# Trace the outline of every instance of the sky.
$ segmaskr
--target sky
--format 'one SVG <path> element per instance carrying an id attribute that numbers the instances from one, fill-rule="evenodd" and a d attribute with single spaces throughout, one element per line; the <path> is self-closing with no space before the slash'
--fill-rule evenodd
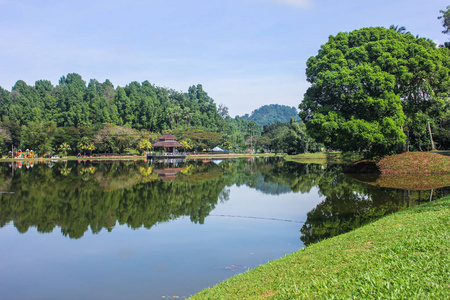
<path id="1" fill-rule="evenodd" d="M 439 0 L 340 0 L 192 0 L 188 1 L 174 0 L 79 0 L 75 1 L 35 0 L 0 0 L 0 87 L 10 91 L 17 80 L 23 80 L 29 85 L 34 85 L 35 81 L 45 79 L 57 85 L 61 77 L 70 73 L 78 73 L 87 83 L 91 78 L 102 82 L 108 79 L 116 86 L 125 86 L 133 81 L 142 82 L 146 80 L 155 85 L 185 92 L 190 86 L 200 84 L 217 105 L 222 104 L 228 107 L 230 116 L 243 115 L 267 104 L 279 104 L 298 107 L 309 84 L 306 80 L 305 71 L 308 58 L 317 55 L 320 46 L 326 43 L 329 36 L 366 27 L 398 25 L 403 26 L 414 35 L 429 38 L 440 44 L 450 40 L 450 36 L 442 34 L 442 21 L 437 18 L 450 2 Z"/>

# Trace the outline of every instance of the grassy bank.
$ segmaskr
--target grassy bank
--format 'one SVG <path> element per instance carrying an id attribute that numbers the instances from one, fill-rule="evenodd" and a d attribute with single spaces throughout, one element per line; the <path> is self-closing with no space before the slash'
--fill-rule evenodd
<path id="1" fill-rule="evenodd" d="M 355 153 L 330 152 L 329 152 L 319 152 L 315 153 L 306 153 L 294 155 L 287 155 L 283 158 L 288 161 L 294 161 L 300 163 L 315 163 L 319 164 L 332 163 L 350 163 L 358 160 L 362 158 L 363 156 L 359 154 Z"/>
<path id="2" fill-rule="evenodd" d="M 383 218 L 373 223 L 346 234 L 329 239 L 302 249 L 281 259 L 266 264 L 245 273 L 236 276 L 212 288 L 193 296 L 192 299 L 450 299 L 450 196 L 442 199 L 408 209 Z"/>
<path id="3" fill-rule="evenodd" d="M 410 174 L 441 174 L 450 173 L 450 156 L 442 154 L 429 152 L 408 152 L 384 157 L 379 160 L 361 160 L 350 165 L 343 171 L 350 174 L 355 173 L 367 173 L 387 175 Z"/>

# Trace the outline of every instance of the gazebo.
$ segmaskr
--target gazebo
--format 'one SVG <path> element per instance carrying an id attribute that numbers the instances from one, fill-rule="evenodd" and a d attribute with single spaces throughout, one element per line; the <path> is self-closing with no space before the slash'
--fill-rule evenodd
<path id="1" fill-rule="evenodd" d="M 182 145 L 178 142 L 176 137 L 170 134 L 166 133 L 158 138 L 158 142 L 157 142 L 152 146 L 156 148 L 161 148 L 165 151 L 170 153 L 171 151 L 173 156 L 175 156 L 175 149 L 178 147 L 182 147 Z"/>

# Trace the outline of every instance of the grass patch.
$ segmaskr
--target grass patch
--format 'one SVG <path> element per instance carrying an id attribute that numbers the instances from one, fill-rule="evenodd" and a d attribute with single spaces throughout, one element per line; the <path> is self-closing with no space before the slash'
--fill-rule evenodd
<path id="1" fill-rule="evenodd" d="M 349 166 L 343 171 L 347 173 L 378 173 L 383 175 L 396 174 L 439 174 L 450 173 L 450 156 L 429 152 L 408 152 L 400 154 L 385 157 L 378 161 L 370 160 L 365 160 L 359 161 Z"/>
<path id="2" fill-rule="evenodd" d="M 205 290 L 193 296 L 192 299 L 450 299 L 450 196 L 446 198 L 421 205 L 396 213 L 348 233 L 318 243 L 229 279 L 210 289 Z"/>
<path id="3" fill-rule="evenodd" d="M 328 152 L 319 152 L 315 153 L 305 153 L 294 155 L 287 155 L 283 157 L 287 161 L 294 161 L 300 163 L 314 163 L 318 164 L 333 163 L 350 163 L 362 159 L 363 156 L 357 153 Z"/>
<path id="4" fill-rule="evenodd" d="M 450 157 L 436 153 L 426 152 L 409 152 L 383 158 L 378 163 L 378 165 L 382 174 L 406 174 L 429 173 L 445 173 L 450 172 Z"/>

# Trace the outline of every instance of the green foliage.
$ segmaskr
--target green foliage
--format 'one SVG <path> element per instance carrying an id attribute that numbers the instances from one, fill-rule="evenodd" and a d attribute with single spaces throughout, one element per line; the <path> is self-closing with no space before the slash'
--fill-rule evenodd
<path id="1" fill-rule="evenodd" d="M 253 111 L 249 117 L 248 113 L 241 118 L 251 121 L 255 121 L 260 126 L 268 125 L 279 122 L 284 123 L 288 123 L 292 117 L 293 118 L 298 119 L 298 113 L 296 107 L 290 107 L 285 105 L 273 104 L 265 105 Z"/>
<path id="2" fill-rule="evenodd" d="M 305 120 L 308 131 L 316 140 L 324 143 L 327 148 L 348 151 L 366 150 L 373 155 L 386 155 L 394 152 L 406 142 L 406 135 L 402 132 L 402 128 L 406 131 L 413 130 L 414 114 L 423 113 L 428 120 L 432 119 L 433 107 L 444 108 L 442 98 L 447 96 L 450 84 L 449 75 L 450 60 L 449 49 L 437 48 L 432 41 L 422 38 L 417 38 L 408 33 L 404 34 L 388 29 L 377 27 L 357 30 L 347 33 L 341 33 L 330 37 L 328 42 L 322 46 L 317 56 L 310 58 L 307 63 L 307 79 L 312 85 L 307 91 L 304 99 L 300 106 L 300 117 Z M 424 129 L 426 124 L 422 122 L 416 125 Z"/>
<path id="3" fill-rule="evenodd" d="M 1 153 L 5 153 L 5 155 L 8 151 L 9 150 L 8 145 L 11 141 L 11 134 L 8 128 L 2 127 L 0 127 L 0 149 Z"/>
<path id="4" fill-rule="evenodd" d="M 29 145 L 30 149 L 34 150 L 36 154 L 41 155 L 52 152 L 53 148 L 52 147 L 53 141 L 57 130 L 55 122 L 51 121 L 44 122 L 30 121 L 27 126 L 24 125 L 22 129 L 22 135 L 24 142 L 24 144 Z"/>
<path id="5" fill-rule="evenodd" d="M 151 142 L 147 139 L 141 139 L 138 146 L 141 151 L 141 152 L 145 152 L 150 150 L 152 147 L 152 146 Z"/>
<path id="6" fill-rule="evenodd" d="M 445 34 L 450 34 L 450 5 L 446 7 L 446 10 L 440 10 L 441 16 L 438 16 L 438 19 L 442 20 L 442 25 L 445 29 L 441 32 Z"/>
<path id="7" fill-rule="evenodd" d="M 305 124 L 302 122 L 298 123 L 292 119 L 289 124 L 278 123 L 264 126 L 262 136 L 258 140 L 257 145 L 271 151 L 286 153 L 290 155 L 311 152 L 316 152 L 321 150 L 321 145 L 317 143 L 307 134 Z"/>
<path id="8" fill-rule="evenodd" d="M 191 128 L 187 130 L 181 129 L 174 130 L 173 133 L 179 140 L 187 142 L 185 146 L 186 149 L 194 149 L 197 151 L 201 151 L 204 149 L 208 149 L 213 148 L 221 143 L 221 137 L 218 133 L 214 132 L 210 132 L 203 130 L 199 128 Z"/>
<path id="9" fill-rule="evenodd" d="M 79 74 L 71 73 L 61 77 L 57 86 L 53 86 L 49 80 L 37 80 L 34 86 L 29 86 L 22 80 L 17 81 L 11 93 L 0 88 L 0 118 L 2 122 L 0 126 L 9 131 L 11 138 L 4 139 L 1 151 L 5 154 L 12 146 L 32 149 L 38 146 L 36 138 L 33 144 L 28 144 L 29 138 L 22 138 L 22 128 L 28 128 L 30 122 L 44 122 L 55 121 L 57 130 L 48 144 L 42 147 L 48 150 L 57 148 L 64 143 L 68 143 L 67 153 L 75 154 L 79 151 L 84 153 L 88 151 L 118 153 L 122 153 L 127 149 L 138 149 L 140 140 L 148 139 L 150 143 L 157 139 L 153 136 L 170 129 L 179 140 L 190 140 L 190 145 L 194 150 L 199 151 L 219 146 L 232 151 L 246 151 L 249 147 L 261 151 L 270 151 L 273 145 L 278 145 L 273 140 L 274 136 L 261 137 L 262 127 L 255 121 L 242 117 L 231 118 L 228 114 L 228 108 L 223 105 L 217 106 L 200 84 L 191 86 L 186 93 L 153 85 L 146 81 L 139 83 L 134 81 L 124 87 L 115 88 L 109 80 L 101 83 L 92 78 L 87 84 Z M 278 120 L 288 122 L 291 117 L 297 118 L 295 108 L 274 104 L 254 111 L 251 118 L 264 119 L 268 124 Z M 297 153 L 303 149 L 294 149 L 297 145 L 290 145 L 290 152 Z M 286 151 L 286 146 L 276 148 L 280 151 Z M 149 138 L 148 133 L 154 137 Z"/>
<path id="10" fill-rule="evenodd" d="M 94 138 L 94 142 L 97 148 L 101 151 L 113 153 L 123 153 L 126 148 L 136 148 L 139 138 L 139 132 L 127 127 L 119 126 L 113 126 L 107 124 L 101 129 L 97 133 Z M 86 145 L 90 144 L 88 142 Z"/>
<path id="11" fill-rule="evenodd" d="M 67 143 L 63 143 L 59 146 L 58 150 L 63 153 L 64 157 L 65 156 L 67 155 L 67 151 L 70 151 L 71 149 L 69 144 Z"/>

